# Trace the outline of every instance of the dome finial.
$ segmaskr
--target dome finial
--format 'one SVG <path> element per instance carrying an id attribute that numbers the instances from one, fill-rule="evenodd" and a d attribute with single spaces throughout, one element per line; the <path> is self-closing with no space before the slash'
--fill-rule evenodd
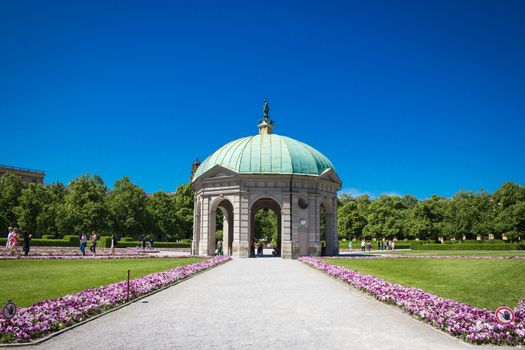
<path id="1" fill-rule="evenodd" d="M 265 97 L 264 101 L 263 112 L 263 117 L 266 122 L 269 122 L 269 107 L 267 99 Z"/>
<path id="2" fill-rule="evenodd" d="M 265 97 L 264 101 L 263 112 L 263 119 L 259 121 L 259 134 L 263 135 L 264 134 L 270 134 L 272 133 L 273 125 L 273 121 L 270 119 L 269 114 L 270 109 L 269 106 L 267 99 Z"/>

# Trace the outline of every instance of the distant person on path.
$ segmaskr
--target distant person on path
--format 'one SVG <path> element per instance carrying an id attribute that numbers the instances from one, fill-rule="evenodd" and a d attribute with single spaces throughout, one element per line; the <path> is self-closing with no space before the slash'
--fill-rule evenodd
<path id="1" fill-rule="evenodd" d="M 146 247 L 146 243 L 147 239 L 146 236 L 143 236 L 142 241 L 142 249 L 144 250 Z"/>
<path id="2" fill-rule="evenodd" d="M 217 249 L 219 257 L 220 256 L 224 255 L 223 254 L 223 244 L 221 240 L 220 241 L 219 239 Z"/>
<path id="3" fill-rule="evenodd" d="M 87 243 L 87 235 L 84 233 L 82 233 L 80 239 L 80 251 L 82 252 L 82 256 L 85 256 L 85 250 Z"/>
<path id="4" fill-rule="evenodd" d="M 23 234 L 24 241 L 23 246 L 24 256 L 28 256 L 30 249 L 30 241 L 32 237 L 32 234 L 29 232 L 25 231 Z"/>
<path id="5" fill-rule="evenodd" d="M 90 250 L 93 254 L 94 257 L 96 254 L 97 239 L 97 235 L 95 231 L 93 231 L 91 237 L 92 243 L 89 248 Z"/>
<path id="6" fill-rule="evenodd" d="M 393 240 L 392 242 L 392 246 L 391 244 L 392 250 L 395 250 L 395 244 Z"/>
<path id="7" fill-rule="evenodd" d="M 255 240 L 253 240 L 251 241 L 250 250 L 250 255 L 251 257 L 255 257 L 256 256 L 255 253 L 256 244 L 255 246 Z"/>
<path id="8" fill-rule="evenodd" d="M 115 249 L 117 245 L 117 239 L 115 234 L 114 233 L 111 237 L 111 254 L 114 255 L 115 253 Z"/>
<path id="9" fill-rule="evenodd" d="M 20 252 L 18 248 L 19 241 L 18 230 L 19 229 L 15 228 L 14 227 L 10 242 L 10 252 L 9 250 L 10 255 L 15 255 L 16 252 L 17 257 L 20 256 Z"/>
<path id="10" fill-rule="evenodd" d="M 154 241 L 153 237 L 150 237 L 149 242 L 149 247 L 152 251 L 154 248 Z"/>
<path id="11" fill-rule="evenodd" d="M 365 240 L 362 240 L 361 245 L 361 251 L 364 252 L 366 251 L 366 244 Z"/>
<path id="12" fill-rule="evenodd" d="M 350 251 L 351 249 L 352 251 L 352 241 L 349 241 L 348 246 Z"/>
<path id="13" fill-rule="evenodd" d="M 6 252 L 10 250 L 11 246 L 11 242 L 12 238 L 14 232 L 13 227 L 9 227 L 8 230 L 8 234 L 6 244 Z"/>
<path id="14" fill-rule="evenodd" d="M 372 243 L 370 241 L 368 244 L 368 252 L 371 252 L 372 247 Z"/>

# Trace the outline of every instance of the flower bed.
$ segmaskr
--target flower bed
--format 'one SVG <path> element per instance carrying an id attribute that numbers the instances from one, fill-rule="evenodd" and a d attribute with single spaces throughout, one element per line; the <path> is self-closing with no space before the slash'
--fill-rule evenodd
<path id="1" fill-rule="evenodd" d="M 86 256 L 83 256 L 78 248 L 48 247 L 50 248 L 32 248 L 28 256 L 24 256 L 22 252 L 20 258 L 15 255 L 8 255 L 5 249 L 0 249 L 0 260 L 23 259 L 79 259 L 83 258 L 92 259 L 94 258 L 99 259 L 109 258 L 107 259 L 118 258 L 145 258 L 158 257 L 154 254 L 149 253 L 160 253 L 160 250 L 156 249 L 152 250 L 148 249 L 146 250 L 134 248 L 116 248 L 115 254 L 111 254 L 111 249 L 105 248 L 98 248 L 96 256 L 93 257 L 91 252 L 86 247 Z M 166 257 L 159 255 L 159 257 Z"/>
<path id="2" fill-rule="evenodd" d="M 355 272 L 343 267 L 330 264 L 311 257 L 303 257 L 299 260 L 372 295 L 380 301 L 398 306 L 413 316 L 429 323 L 433 326 L 469 342 L 479 344 L 486 343 L 516 345 L 525 343 L 525 298 L 520 302 L 515 310 L 515 322 L 508 325 L 502 325 L 497 322 L 494 312 L 486 309 L 473 307 L 453 300 L 442 298 L 417 288 L 406 287 L 398 284 L 388 282 L 380 278 Z"/>
<path id="3" fill-rule="evenodd" d="M 14 343 L 25 342 L 42 337 L 84 320 L 95 315 L 111 309 L 126 302 L 127 294 L 127 281 L 120 282 L 97 288 L 88 289 L 81 292 L 37 303 L 28 308 L 21 308 L 15 317 L 9 322 L 1 322 L 0 327 L 0 343 Z M 171 270 L 151 274 L 143 277 L 135 278 L 130 281 L 130 300 L 186 278 L 194 274 L 232 259 L 225 256 L 218 256 L 200 262 L 178 267 Z"/>

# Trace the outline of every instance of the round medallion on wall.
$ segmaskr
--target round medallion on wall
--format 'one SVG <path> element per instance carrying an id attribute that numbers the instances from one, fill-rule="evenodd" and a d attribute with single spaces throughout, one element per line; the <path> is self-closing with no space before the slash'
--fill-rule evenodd
<path id="1" fill-rule="evenodd" d="M 298 204 L 301 209 L 305 209 L 309 207 L 308 206 L 309 204 L 307 199 L 302 197 L 300 199 L 299 197 Z"/>

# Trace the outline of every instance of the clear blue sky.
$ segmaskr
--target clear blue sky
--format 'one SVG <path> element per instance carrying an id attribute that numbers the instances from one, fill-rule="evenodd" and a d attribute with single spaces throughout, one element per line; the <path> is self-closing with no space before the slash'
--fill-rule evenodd
<path id="1" fill-rule="evenodd" d="M 327 155 L 335 165 L 346 192 L 413 194 L 422 199 L 434 194 L 449 196 L 461 189 L 486 189 L 492 192 L 507 180 L 525 184 L 525 1 L 259 1 L 0 1 L 0 163 L 45 170 L 47 182 L 66 182 L 84 173 L 101 175 L 109 186 L 124 174 L 147 191 L 172 190 L 188 180 L 193 159 L 197 153 L 201 160 L 230 140 L 256 133 L 264 96 L 269 98 L 272 118 L 277 122 L 275 132 L 304 141 Z"/>

